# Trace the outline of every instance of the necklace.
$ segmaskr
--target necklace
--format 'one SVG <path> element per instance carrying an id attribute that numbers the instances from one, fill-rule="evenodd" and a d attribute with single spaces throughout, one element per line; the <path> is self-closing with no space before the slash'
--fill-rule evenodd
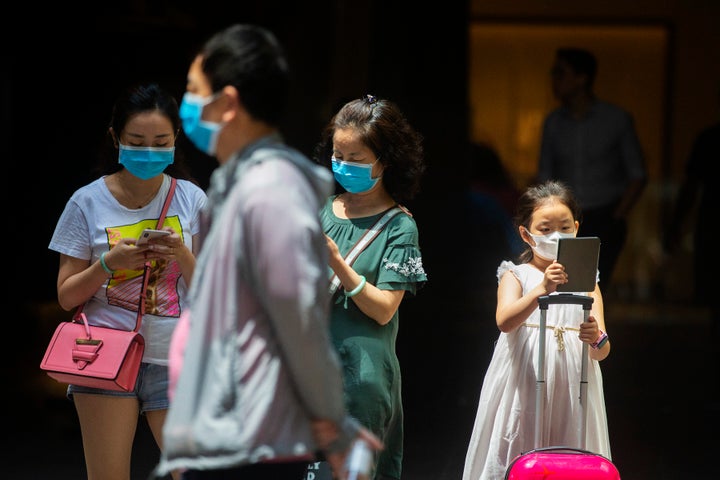
<path id="1" fill-rule="evenodd" d="M 110 188 L 112 194 L 123 206 L 133 209 L 139 209 L 145 207 L 154 199 L 158 192 L 163 181 L 163 176 L 159 176 L 159 181 L 155 182 L 154 180 L 140 182 L 132 180 L 128 181 L 121 171 L 113 175 L 114 181 Z"/>

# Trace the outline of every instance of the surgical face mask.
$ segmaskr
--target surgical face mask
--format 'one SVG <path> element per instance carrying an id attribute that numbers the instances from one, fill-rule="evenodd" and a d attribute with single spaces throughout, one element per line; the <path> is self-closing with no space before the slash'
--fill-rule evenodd
<path id="1" fill-rule="evenodd" d="M 181 119 L 184 131 L 186 135 L 197 148 L 208 155 L 215 155 L 216 151 L 218 136 L 224 124 L 202 120 L 202 115 L 204 107 L 218 98 L 218 95 L 212 95 L 208 97 L 203 97 L 192 93 L 186 92 L 183 97 L 179 110 L 179 115 Z"/>
<path id="2" fill-rule="evenodd" d="M 341 161 L 332 156 L 332 168 L 335 178 L 342 187 L 347 191 L 351 193 L 362 193 L 367 191 L 375 186 L 380 177 L 372 178 L 372 168 L 377 161 L 370 164 L 364 164 L 355 162 Z"/>
<path id="3" fill-rule="evenodd" d="M 174 162 L 174 155 L 175 147 L 162 148 L 156 147 L 136 147 L 119 144 L 119 163 L 123 165 L 129 172 L 140 179 L 147 180 L 160 174 L 164 171 L 166 167 Z"/>
<path id="4" fill-rule="evenodd" d="M 533 235 L 528 230 L 528 233 L 537 245 L 535 247 L 531 247 L 535 254 L 547 260 L 557 260 L 558 242 L 560 238 L 573 238 L 576 233 L 562 233 L 557 231 L 544 235 Z"/>

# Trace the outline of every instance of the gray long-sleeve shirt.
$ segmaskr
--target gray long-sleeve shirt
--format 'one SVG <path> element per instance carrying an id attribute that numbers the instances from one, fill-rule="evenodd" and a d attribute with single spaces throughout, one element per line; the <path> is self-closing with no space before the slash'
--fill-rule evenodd
<path id="1" fill-rule="evenodd" d="M 164 447 L 158 474 L 178 468 L 224 468 L 271 459 L 309 459 L 317 449 L 309 428 L 313 419 L 331 419 L 343 427 L 343 440 L 349 441 L 358 424 L 346 416 L 343 402 L 341 368 L 329 339 L 328 321 L 329 301 L 326 246 L 318 216 L 319 208 L 333 187 L 331 172 L 310 162 L 303 155 L 283 145 L 276 134 L 249 146 L 213 173 L 201 234 L 202 243 L 190 291 L 190 327 L 182 368 L 164 428 Z"/>

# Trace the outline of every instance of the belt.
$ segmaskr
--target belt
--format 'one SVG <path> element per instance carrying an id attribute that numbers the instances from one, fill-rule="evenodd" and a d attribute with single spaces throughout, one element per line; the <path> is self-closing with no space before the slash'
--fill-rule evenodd
<path id="1" fill-rule="evenodd" d="M 564 351 L 565 347 L 564 336 L 564 332 L 570 330 L 580 332 L 579 328 L 558 326 L 546 325 L 546 328 L 553 330 L 556 340 L 558 347 L 558 351 Z M 539 324 L 527 323 L 523 323 L 522 325 L 527 327 L 534 328 L 539 328 Z"/>

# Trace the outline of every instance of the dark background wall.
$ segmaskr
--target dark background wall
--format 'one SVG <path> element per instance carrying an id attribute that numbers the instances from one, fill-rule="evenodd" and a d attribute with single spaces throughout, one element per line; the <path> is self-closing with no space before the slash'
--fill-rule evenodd
<path id="1" fill-rule="evenodd" d="M 91 170 L 105 139 L 113 102 L 123 88 L 139 80 L 154 79 L 181 98 L 194 49 L 213 32 L 234 22 L 257 23 L 273 30 L 285 47 L 294 73 L 291 108 L 283 129 L 288 142 L 309 155 L 327 121 L 341 103 L 368 93 L 395 101 L 424 137 L 429 168 L 420 197 L 409 206 L 421 228 L 421 244 L 431 283 L 416 297 L 406 301 L 399 354 L 408 360 L 406 395 L 427 399 L 436 395 L 437 385 L 420 381 L 421 376 L 435 376 L 447 366 L 437 358 L 450 343 L 434 346 L 433 329 L 438 324 L 455 321 L 459 293 L 445 272 L 460 268 L 462 258 L 451 257 L 445 245 L 457 226 L 451 220 L 459 210 L 449 199 L 459 184 L 457 166 L 467 137 L 466 64 L 467 6 L 462 1 L 436 8 L 419 7 L 413 2 L 356 1 L 272 2 L 206 2 L 102 2 L 81 12 L 55 5 L 43 9 L 40 16 L 31 5 L 19 5 L 21 14 L 11 20 L 20 27 L 21 35 L 2 34 L 8 56 L 2 77 L 2 155 L 6 162 L 5 193 L 12 232 L 21 229 L 31 233 L 8 236 L 10 285 L 6 300 L 19 306 L 15 317 L 31 340 L 19 349 L 31 371 L 24 380 L 22 401 L 28 409 L 49 410 L 48 383 L 37 377 L 36 365 L 59 318 L 70 314 L 59 310 L 56 299 L 57 255 L 46 248 L 60 214 L 73 191 L 92 180 Z M 204 185 L 217 162 L 197 152 L 181 135 L 180 142 L 198 179 Z M 63 405 L 62 392 L 53 390 L 50 398 Z M 435 353 L 427 356 L 424 351 L 429 341 Z M 18 372 L 4 373 L 11 383 Z M 63 419 L 53 427 L 62 429 Z"/>
<path id="2" fill-rule="evenodd" d="M 283 130 L 289 142 L 309 154 L 322 128 L 340 103 L 368 92 L 397 102 L 412 122 L 425 136 L 428 160 L 431 167 L 425 183 L 423 199 L 413 206 L 421 223 L 428 223 L 429 204 L 436 206 L 446 188 L 451 188 L 452 160 L 465 137 L 465 39 L 466 9 L 462 2 L 433 11 L 369 2 L 236 2 L 236 6 L 213 0 L 199 4 L 188 2 L 114 2 L 83 11 L 82 19 L 54 6 L 39 19 L 31 11 L 17 19 L 24 34 L 5 38 L 6 51 L 10 52 L 3 77 L 3 151 L 8 167 L 8 187 L 13 186 L 11 215 L 14 225 L 33 223 L 32 233 L 14 242 L 13 274 L 24 293 L 20 297 L 43 301 L 55 299 L 56 256 L 47 250 L 47 243 L 64 204 L 75 189 L 91 180 L 96 151 L 105 140 L 112 104 L 122 88 L 141 79 L 155 79 L 180 97 L 184 91 L 186 71 L 196 46 L 217 29 L 236 22 L 259 23 L 272 29 L 286 47 L 295 74 L 291 109 Z M 197 178 L 204 184 L 216 162 L 198 153 L 182 137 L 181 141 Z"/>
<path id="3" fill-rule="evenodd" d="M 410 1 L 223 2 L 216 0 L 202 2 L 141 0 L 130 2 L 104 2 L 82 10 L 53 5 L 37 9 L 29 3 L 16 5 L 18 13 L 6 19 L 2 37 L 6 52 L 2 77 L 2 124 L 0 153 L 6 161 L 6 205 L 12 227 L 33 223 L 33 233 L 16 240 L 11 228 L 5 241 L 11 248 L 10 272 L 15 281 L 8 298 L 54 301 L 57 258 L 46 245 L 66 200 L 76 188 L 90 181 L 96 152 L 105 140 L 112 104 L 122 88 L 141 79 L 155 79 L 181 97 L 184 90 L 186 70 L 196 46 L 215 30 L 236 22 L 256 22 L 272 29 L 286 47 L 294 73 L 291 110 L 283 129 L 289 142 L 309 154 L 322 128 L 340 103 L 368 92 L 397 101 L 412 123 L 424 134 L 429 168 L 420 197 L 409 206 L 419 221 L 427 267 L 435 280 L 427 286 L 445 290 L 454 276 L 465 273 L 457 248 L 446 248 L 453 232 L 463 231 L 450 221 L 461 218 L 455 195 L 465 187 L 463 148 L 468 139 L 468 27 L 471 21 L 584 22 L 641 23 L 651 21 L 669 25 L 673 32 L 668 75 L 670 97 L 657 100 L 667 105 L 666 165 L 658 188 L 668 200 L 681 178 L 685 159 L 694 135 L 717 117 L 717 93 L 720 80 L 720 28 L 720 4 L 711 0 L 656 2 L 649 0 L 628 3 L 617 0 L 596 5 L 562 0 L 554 2 L 519 1 L 510 3 L 489 0 L 434 3 L 422 6 Z M 204 184 L 216 163 L 194 150 L 181 135 L 180 141 L 200 182 Z"/>

